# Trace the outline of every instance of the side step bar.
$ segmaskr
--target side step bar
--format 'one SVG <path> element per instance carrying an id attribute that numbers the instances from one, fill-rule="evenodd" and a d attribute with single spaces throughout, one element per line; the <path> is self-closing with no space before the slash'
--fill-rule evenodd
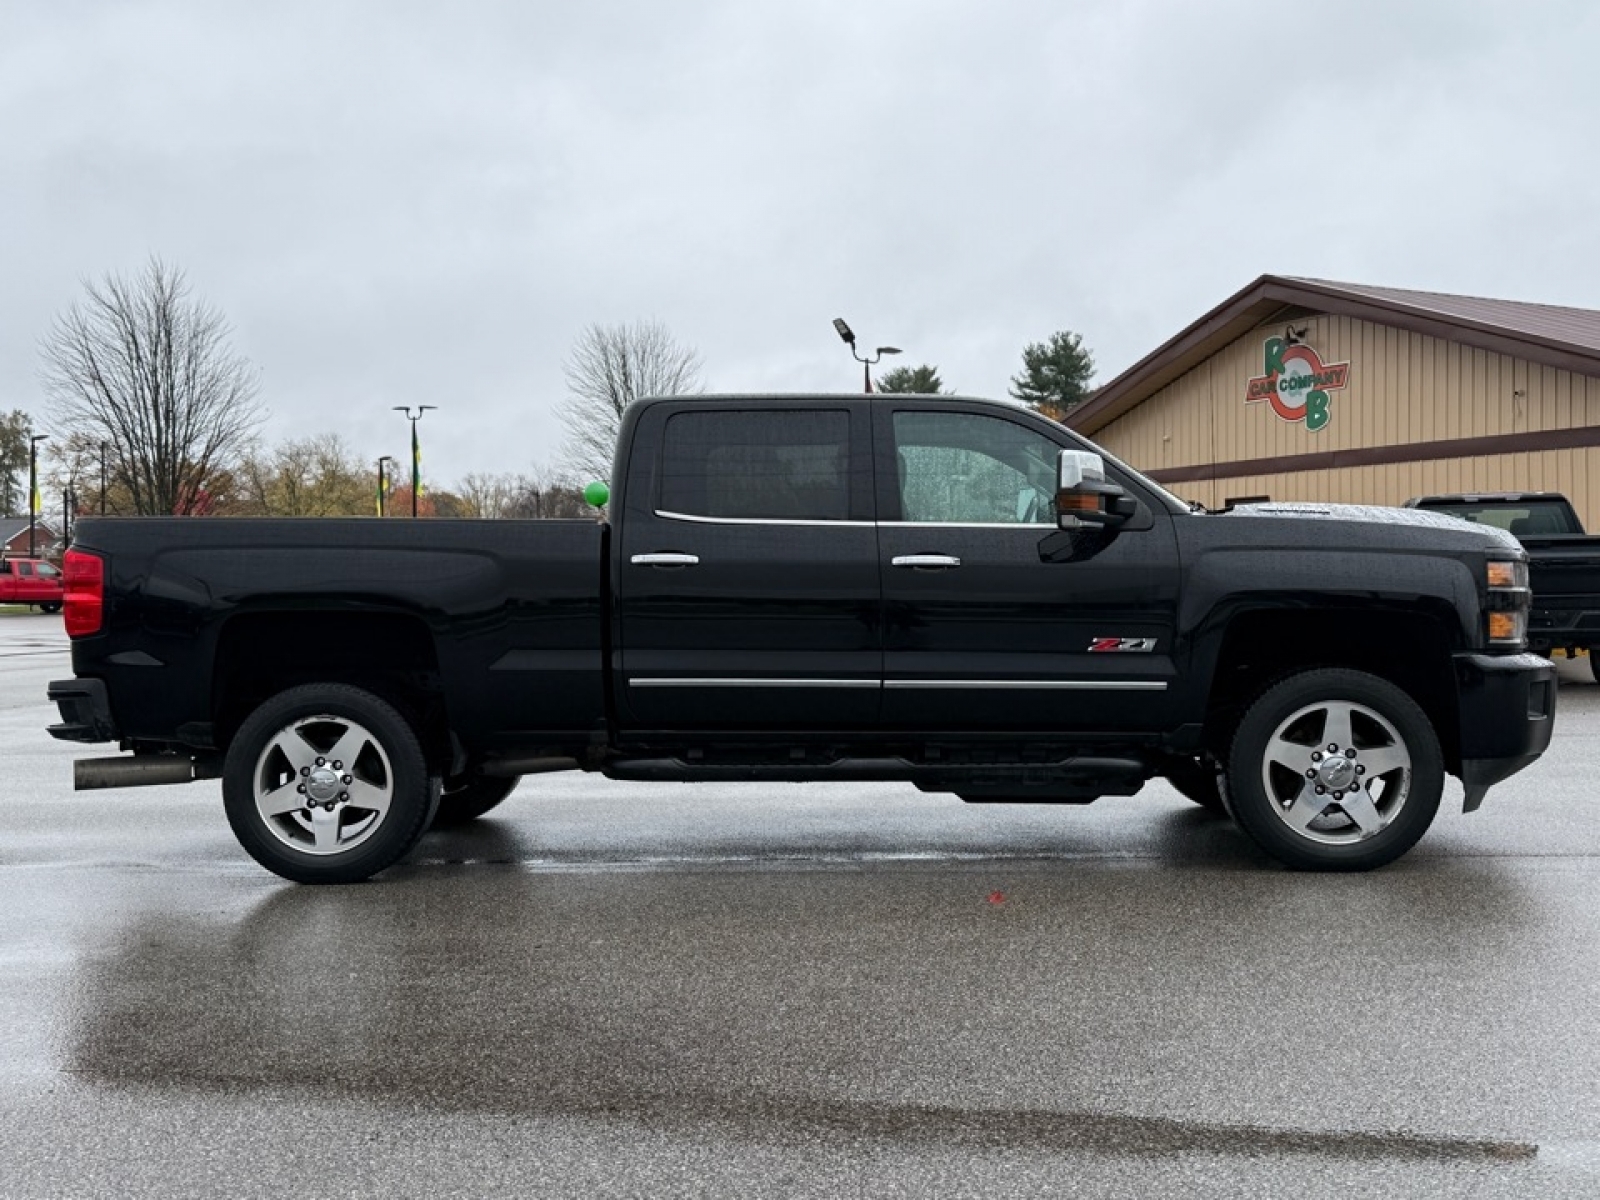
<path id="1" fill-rule="evenodd" d="M 1053 762 L 985 764 L 922 763 L 902 758 L 844 758 L 824 763 L 709 763 L 669 757 L 620 759 L 608 762 L 601 770 L 609 778 L 628 781 L 769 782 L 845 781 L 856 782 L 909 782 L 924 790 L 971 794 L 973 799 L 1069 798 L 1083 795 L 1086 787 L 1096 794 L 1134 794 L 1155 772 L 1140 759 L 1105 756 L 1077 756 Z"/>

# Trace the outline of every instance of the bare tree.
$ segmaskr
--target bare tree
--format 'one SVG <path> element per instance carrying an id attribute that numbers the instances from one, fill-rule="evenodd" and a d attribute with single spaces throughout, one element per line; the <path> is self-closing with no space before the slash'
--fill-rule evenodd
<path id="1" fill-rule="evenodd" d="M 608 479 L 623 411 L 634 401 L 647 396 L 693 394 L 702 390 L 699 353 L 678 343 L 664 326 L 652 320 L 626 325 L 590 325 L 578 339 L 564 364 L 568 395 L 558 412 L 567 434 L 562 457 L 567 468 L 588 479 Z"/>
<path id="2" fill-rule="evenodd" d="M 532 473 L 516 477 L 517 493 L 503 514 L 508 517 L 526 518 L 572 518 L 593 517 L 596 513 L 583 497 L 583 485 L 570 474 L 537 466 Z"/>
<path id="3" fill-rule="evenodd" d="M 508 516 L 520 493 L 521 478 L 508 473 L 500 474 L 469 473 L 462 481 L 457 490 L 464 509 L 464 515 L 482 519 L 500 519 Z"/>
<path id="4" fill-rule="evenodd" d="M 59 316 L 41 343 L 42 379 L 56 429 L 66 438 L 107 445 L 114 486 L 107 488 L 111 499 L 125 499 L 137 514 L 192 514 L 210 511 L 219 479 L 249 442 L 263 415 L 258 402 L 256 369 L 230 347 L 231 329 L 217 309 L 193 299 L 185 275 L 153 258 L 141 275 L 130 280 L 110 273 L 99 284 L 85 283 L 86 297 Z"/>

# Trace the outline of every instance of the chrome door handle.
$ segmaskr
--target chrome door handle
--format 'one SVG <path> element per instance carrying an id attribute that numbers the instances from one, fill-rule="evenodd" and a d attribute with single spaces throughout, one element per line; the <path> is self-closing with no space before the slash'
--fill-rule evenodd
<path id="1" fill-rule="evenodd" d="M 913 554 L 898 556 L 891 559 L 891 564 L 896 567 L 919 569 L 945 569 L 961 567 L 960 557 L 940 554 Z"/>
<path id="2" fill-rule="evenodd" d="M 658 567 L 679 567 L 699 564 L 698 555 L 683 553 L 657 552 L 632 555 L 630 562 L 634 565 L 646 565 Z"/>

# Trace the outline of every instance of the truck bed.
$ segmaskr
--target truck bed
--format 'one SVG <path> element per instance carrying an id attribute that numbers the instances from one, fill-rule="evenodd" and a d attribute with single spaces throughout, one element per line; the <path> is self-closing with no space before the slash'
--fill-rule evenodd
<path id="1" fill-rule="evenodd" d="M 593 521 L 511 520 L 84 518 L 75 531 L 75 547 L 106 556 L 104 632 L 73 642 L 73 668 L 79 677 L 106 679 L 121 739 L 171 738 L 176 729 L 196 748 L 220 743 L 223 726 L 274 685 L 272 678 L 240 679 L 291 661 L 365 662 L 394 676 L 436 673 L 453 727 L 478 731 L 474 755 L 519 754 L 544 741 L 567 739 L 604 723 L 604 588 L 606 527 Z M 213 677 L 236 691 L 230 699 L 211 695 Z M 229 671 L 232 657 L 249 667 Z"/>

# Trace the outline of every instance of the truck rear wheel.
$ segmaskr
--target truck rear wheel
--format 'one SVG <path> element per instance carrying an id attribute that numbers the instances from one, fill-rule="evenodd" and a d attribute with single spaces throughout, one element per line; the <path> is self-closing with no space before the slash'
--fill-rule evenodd
<path id="1" fill-rule="evenodd" d="M 1400 689 L 1374 675 L 1347 669 L 1317 669 L 1298 673 L 1268 689 L 1247 710 L 1237 729 L 1229 757 L 1229 793 L 1235 821 L 1267 852 L 1293 868 L 1321 870 L 1365 870 L 1388 864 L 1411 848 L 1432 824 L 1442 796 L 1444 773 L 1439 741 L 1424 711 Z"/>
<path id="2" fill-rule="evenodd" d="M 480 775 L 471 775 L 445 781 L 432 827 L 440 828 L 464 824 L 484 815 L 510 796 L 520 782 L 520 776 L 498 777 Z"/>
<path id="3" fill-rule="evenodd" d="M 348 883 L 361 881 L 395 863 L 413 847 L 432 819 L 438 782 L 429 776 L 417 734 L 389 703 L 363 690 L 343 684 L 313 684 L 291 688 L 266 701 L 246 719 L 228 749 L 223 772 L 223 797 L 228 820 L 242 847 L 261 865 L 285 878 L 304 883 Z"/>

